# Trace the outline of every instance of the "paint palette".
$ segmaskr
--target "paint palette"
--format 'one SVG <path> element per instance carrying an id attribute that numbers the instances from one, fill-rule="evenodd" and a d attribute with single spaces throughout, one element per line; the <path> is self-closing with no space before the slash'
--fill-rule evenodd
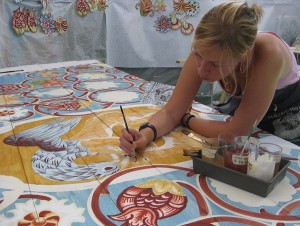
<path id="1" fill-rule="evenodd" d="M 279 172 L 269 181 L 264 181 L 236 171 L 230 169 L 225 167 L 216 165 L 202 159 L 198 157 L 192 157 L 193 161 L 193 168 L 194 172 L 205 175 L 212 178 L 225 183 L 241 189 L 249 192 L 263 197 L 267 197 L 269 193 L 273 190 L 276 185 L 280 183 L 285 176 L 287 169 L 291 162 L 287 160 L 282 159 L 280 163 Z"/>

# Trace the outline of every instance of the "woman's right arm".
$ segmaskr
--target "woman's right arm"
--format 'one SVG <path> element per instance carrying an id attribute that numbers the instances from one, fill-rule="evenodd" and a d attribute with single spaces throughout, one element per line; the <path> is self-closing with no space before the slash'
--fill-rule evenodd
<path id="1" fill-rule="evenodd" d="M 155 127 L 157 132 L 157 137 L 160 137 L 172 131 L 180 122 L 183 116 L 188 110 L 191 105 L 194 98 L 201 84 L 201 80 L 198 75 L 194 57 L 192 52 L 187 59 L 181 71 L 180 75 L 173 93 L 169 100 L 163 108 L 157 112 L 150 118 L 149 123 Z M 126 130 L 122 130 L 122 135 L 120 138 L 120 147 L 125 151 L 130 154 L 134 149 L 142 149 L 153 140 L 154 136 L 152 128 L 147 127 L 139 132 L 135 130 L 130 130 L 130 134 Z"/>

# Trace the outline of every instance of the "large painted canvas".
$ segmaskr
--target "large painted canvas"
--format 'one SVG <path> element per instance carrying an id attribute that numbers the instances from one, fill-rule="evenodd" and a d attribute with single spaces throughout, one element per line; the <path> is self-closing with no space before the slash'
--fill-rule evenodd
<path id="1" fill-rule="evenodd" d="M 8 225 L 177 225 L 294 225 L 300 223 L 299 212 L 299 166 L 298 155 L 300 148 L 276 137 L 259 130 L 255 131 L 255 136 L 266 141 L 279 143 L 283 148 L 283 157 L 292 162 L 285 177 L 266 198 L 258 196 L 194 172 L 191 157 L 183 155 L 184 151 L 200 150 L 202 144 L 185 135 L 180 125 L 169 134 L 160 138 L 133 156 L 129 156 L 119 148 L 119 136 L 124 124 L 119 106 L 123 106 L 129 128 L 137 128 L 163 106 L 172 93 L 174 87 L 144 80 L 102 63 L 92 63 L 26 72 L 13 73 L 1 76 L 0 113 L 0 225 Z M 227 116 L 219 114 L 208 107 L 195 102 L 192 110 L 195 115 L 214 120 L 226 120 Z"/>

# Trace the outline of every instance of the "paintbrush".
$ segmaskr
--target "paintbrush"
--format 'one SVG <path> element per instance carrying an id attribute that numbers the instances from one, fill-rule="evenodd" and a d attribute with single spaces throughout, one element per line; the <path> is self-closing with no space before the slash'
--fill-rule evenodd
<path id="1" fill-rule="evenodd" d="M 129 130 L 125 116 L 122 106 L 120 105 L 121 112 L 123 117 L 123 120 L 127 131 L 129 134 Z"/>
<path id="2" fill-rule="evenodd" d="M 187 156 L 194 157 L 202 158 L 202 150 L 193 151 L 189 151 L 184 149 L 183 152 L 183 156 Z"/>
<path id="3" fill-rule="evenodd" d="M 256 119 L 251 129 L 248 134 L 247 138 L 243 146 L 243 148 L 240 154 L 241 155 L 242 155 L 244 151 L 246 146 L 248 145 L 250 137 L 251 137 L 253 130 L 256 126 L 257 120 L 258 119 Z M 254 156 L 257 157 L 257 154 Z"/>
<path id="4" fill-rule="evenodd" d="M 211 144 L 206 141 L 205 139 L 201 138 L 198 136 L 197 136 L 193 133 L 186 129 L 182 129 L 184 130 L 180 131 L 189 137 L 193 138 L 194 140 L 198 140 L 197 141 L 210 146 Z"/>
<path id="5" fill-rule="evenodd" d="M 124 120 L 125 127 L 128 133 L 129 133 L 129 130 L 127 122 L 125 116 L 122 106 L 120 105 L 121 112 L 123 117 L 123 122 Z M 132 154 L 132 156 L 136 158 L 135 153 L 135 151 L 133 151 Z"/>

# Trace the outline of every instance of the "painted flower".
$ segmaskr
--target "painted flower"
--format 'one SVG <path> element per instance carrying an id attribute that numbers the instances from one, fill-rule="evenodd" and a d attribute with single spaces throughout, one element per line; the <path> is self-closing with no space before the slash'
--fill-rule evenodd
<path id="1" fill-rule="evenodd" d="M 36 225 L 59 225 L 70 226 L 76 222 L 84 222 L 85 220 L 84 215 L 83 217 L 84 208 L 78 208 L 75 203 L 70 204 L 66 205 L 67 200 L 58 200 L 52 197 L 50 201 L 42 200 L 35 201 L 34 206 L 31 199 L 24 203 L 15 203 L 15 209 L 9 211 L 9 217 L 3 216 L 5 215 L 0 215 L 0 218 L 4 219 L 4 222 L 7 222 L 7 225 L 33 226 Z"/>
<path id="2" fill-rule="evenodd" d="M 0 117 L 7 117 L 16 113 L 15 112 L 14 110 L 6 109 L 0 109 Z"/>
<path id="3" fill-rule="evenodd" d="M 27 24 L 30 31 L 34 33 L 37 31 L 38 23 L 37 19 L 36 18 L 35 11 L 36 10 L 32 9 L 30 10 L 29 11 L 29 12 L 27 20 Z"/>
<path id="4" fill-rule="evenodd" d="M 98 0 L 98 9 L 101 11 L 105 11 L 108 6 L 107 1 L 105 0 Z"/>
<path id="5" fill-rule="evenodd" d="M 42 85 L 42 86 L 47 88 L 52 87 L 59 86 L 59 87 L 63 86 L 63 82 L 60 80 L 54 78 L 50 80 L 45 80 Z"/>
<path id="6" fill-rule="evenodd" d="M 90 10 L 89 5 L 83 0 L 77 0 L 76 5 L 76 10 L 79 16 L 83 17 L 87 15 Z"/>
<path id="7" fill-rule="evenodd" d="M 58 215 L 51 211 L 42 211 L 38 213 L 38 215 L 34 212 L 29 213 L 21 220 L 18 223 L 19 226 L 27 226 L 52 225 L 58 225 L 60 218 Z"/>
<path id="8" fill-rule="evenodd" d="M 189 4 L 185 7 L 185 11 L 186 15 L 192 17 L 192 16 L 196 16 L 200 11 L 200 5 L 198 1 L 194 0 L 191 0 L 187 3 Z"/>
<path id="9" fill-rule="evenodd" d="M 165 12 L 166 10 L 166 5 L 165 0 L 156 0 L 155 4 L 154 5 L 155 10 L 160 13 Z"/>
<path id="10" fill-rule="evenodd" d="M 62 35 L 67 29 L 68 28 L 68 24 L 67 20 L 61 17 L 59 17 L 55 24 L 57 32 Z"/>
<path id="11" fill-rule="evenodd" d="M 52 13 L 47 13 L 49 14 L 41 15 L 40 20 L 40 24 L 42 28 L 45 33 L 45 34 L 50 35 L 54 32 L 55 32 L 56 26 L 56 21 L 54 20 L 52 15 L 50 14 Z"/>
<path id="12" fill-rule="evenodd" d="M 11 93 L 17 92 L 21 89 L 20 88 L 19 84 L 2 84 L 4 85 L 0 85 L 1 91 L 2 92 L 6 94 Z"/>
<path id="13" fill-rule="evenodd" d="M 25 8 L 23 8 L 23 21 L 25 25 L 25 32 L 26 32 L 30 31 L 28 24 L 29 13 L 29 9 Z"/>
<path id="14" fill-rule="evenodd" d="M 165 32 L 165 33 L 169 31 L 172 25 L 171 18 L 169 18 L 166 16 L 162 15 L 160 18 L 159 16 L 155 22 L 154 28 L 155 27 L 156 27 L 156 31 Z"/>
<path id="15" fill-rule="evenodd" d="M 190 35 L 194 30 L 194 28 L 192 24 L 187 22 L 185 18 L 184 17 L 181 21 L 181 32 L 186 35 Z"/>
<path id="16" fill-rule="evenodd" d="M 174 12 L 170 14 L 171 20 L 171 25 L 172 23 L 171 28 L 173 30 L 177 30 L 181 28 L 181 20 L 177 18 L 176 13 L 177 12 Z"/>
<path id="17" fill-rule="evenodd" d="M 150 12 L 150 16 L 153 16 L 154 14 L 153 5 L 151 0 L 140 0 L 140 3 L 137 3 L 135 7 L 136 7 L 136 9 L 140 8 L 140 15 L 143 16 L 147 16 Z"/>
<path id="18" fill-rule="evenodd" d="M 12 27 L 16 33 L 18 35 L 22 35 L 25 31 L 26 24 L 24 22 L 24 14 L 20 9 L 20 7 L 14 11 L 13 12 L 12 23 Z"/>
<path id="19" fill-rule="evenodd" d="M 93 12 L 97 11 L 97 4 L 98 0 L 89 0 L 87 3 L 91 12 Z"/>
<path id="20" fill-rule="evenodd" d="M 15 120 L 21 118 L 25 117 L 29 114 L 27 109 L 21 107 L 18 107 L 14 108 L 0 108 L 0 120 L 5 121 Z"/>

